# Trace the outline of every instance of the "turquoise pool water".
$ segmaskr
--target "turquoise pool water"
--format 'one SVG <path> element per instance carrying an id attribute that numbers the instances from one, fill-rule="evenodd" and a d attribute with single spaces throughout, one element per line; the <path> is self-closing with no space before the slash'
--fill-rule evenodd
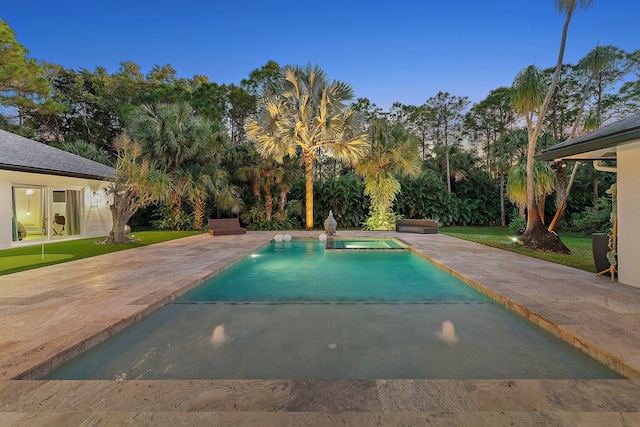
<path id="1" fill-rule="evenodd" d="M 244 259 L 175 301 L 51 373 L 47 379 L 278 379 L 487 378 L 621 378 L 616 373 L 498 304 L 410 251 L 326 251 L 323 242 L 313 241 L 274 242 Z"/>
<path id="2" fill-rule="evenodd" d="M 342 251 L 336 252 L 325 250 L 323 241 L 293 241 L 289 242 L 274 243 L 251 255 L 179 298 L 178 302 L 209 301 L 289 301 L 309 302 L 334 301 L 367 301 L 371 302 L 398 301 L 445 302 L 450 301 L 489 301 L 490 299 L 408 250 L 390 253 L 385 251 Z"/>

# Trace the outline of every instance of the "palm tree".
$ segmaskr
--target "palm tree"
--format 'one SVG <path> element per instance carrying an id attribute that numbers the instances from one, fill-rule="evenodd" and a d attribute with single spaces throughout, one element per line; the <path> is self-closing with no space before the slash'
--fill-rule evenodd
<path id="1" fill-rule="evenodd" d="M 305 204 L 306 226 L 308 230 L 313 229 L 313 191 L 314 161 L 319 154 L 326 155 L 347 163 L 354 164 L 368 152 L 369 146 L 366 133 L 362 131 L 362 117 L 352 108 L 345 103 L 354 97 L 353 89 L 346 83 L 339 81 L 329 82 L 325 72 L 317 66 L 313 67 L 309 64 L 303 68 L 296 66 L 284 66 L 280 80 L 275 84 L 266 86 L 258 103 L 258 114 L 247 121 L 247 131 L 260 155 L 282 162 L 285 156 L 294 157 L 301 151 L 304 163 L 305 177 Z"/>
<path id="2" fill-rule="evenodd" d="M 539 215 L 544 225 L 544 217 L 545 197 L 553 192 L 555 184 L 555 174 L 548 163 L 544 162 L 535 162 L 534 167 L 535 197 Z M 520 163 L 512 167 L 509 171 L 507 183 L 507 194 L 510 200 L 518 206 L 520 212 L 524 213 L 524 208 L 527 204 L 526 179 L 526 164 Z"/>
<path id="3" fill-rule="evenodd" d="M 229 178 L 227 172 L 217 164 L 201 165 L 193 163 L 184 166 L 179 169 L 177 181 L 181 187 L 181 192 L 186 200 L 191 204 L 193 211 L 193 219 L 192 228 L 196 230 L 202 230 L 206 225 L 204 220 L 206 212 L 207 201 L 212 197 L 216 205 L 229 212 L 234 213 L 238 213 L 240 209 L 240 200 L 237 193 L 237 188 L 229 184 Z M 213 159 L 218 156 L 212 156 Z"/>
<path id="4" fill-rule="evenodd" d="M 219 133 L 212 122 L 196 114 L 187 102 L 166 104 L 143 105 L 133 111 L 128 120 L 128 128 L 131 134 L 141 146 L 144 155 L 157 160 L 174 182 L 174 189 L 169 201 L 176 225 L 182 214 L 184 200 L 199 200 L 196 204 L 201 210 L 203 196 L 208 188 L 215 193 L 221 194 L 225 192 L 233 198 L 233 188 L 225 189 L 221 181 L 225 181 L 221 171 L 218 151 L 223 147 Z M 214 176 L 218 177 L 217 184 L 213 186 L 207 185 L 206 180 Z M 197 230 L 202 228 L 198 218 L 194 223 Z M 190 193 L 197 190 L 202 194 L 196 198 Z M 204 177 L 199 177 L 193 174 L 196 169 Z"/>
<path id="5" fill-rule="evenodd" d="M 617 60 L 616 49 L 612 46 L 595 46 L 578 64 L 578 68 L 589 73 L 588 81 L 585 85 L 581 98 L 581 102 L 578 111 L 569 139 L 576 136 L 584 109 L 593 80 L 597 78 L 601 81 L 602 73 L 613 69 Z M 565 205 L 576 175 L 580 162 L 576 161 L 566 188 L 563 187 L 563 183 L 559 183 L 556 196 L 557 211 L 548 229 L 549 231 L 553 231 L 564 210 Z M 596 112 L 588 114 L 584 121 L 583 126 L 584 130 L 593 130 L 599 128 L 602 122 L 600 98 L 596 107 Z"/>
<path id="6" fill-rule="evenodd" d="M 371 153 L 355 165 L 356 174 L 365 177 L 365 194 L 369 196 L 371 200 L 369 217 L 365 223 L 365 228 L 376 230 L 388 230 L 394 228 L 396 215 L 390 210 L 394 200 L 401 188 L 397 176 L 415 178 L 420 175 L 422 162 L 418 147 L 418 140 L 412 138 L 401 123 L 389 124 L 385 119 L 376 119 L 369 128 L 371 143 Z"/>
<path id="7" fill-rule="evenodd" d="M 527 68 L 522 76 L 520 72 L 513 83 L 514 99 L 514 107 L 516 111 L 524 114 L 527 122 L 528 135 L 527 166 L 527 227 L 520 239 L 525 245 L 536 248 L 566 253 L 571 252 L 556 235 L 547 231 L 538 214 L 535 195 L 534 170 L 534 157 L 538 135 L 539 135 L 545 114 L 559 79 L 561 71 L 568 28 L 572 15 L 579 4 L 583 8 L 587 8 L 593 0 L 555 0 L 556 5 L 561 13 L 565 12 L 565 19 L 557 61 L 552 80 L 547 90 L 546 95 L 542 96 L 544 89 L 532 79 L 536 73 L 531 69 L 533 66 Z M 537 113 L 537 119 L 534 125 L 533 117 Z"/>

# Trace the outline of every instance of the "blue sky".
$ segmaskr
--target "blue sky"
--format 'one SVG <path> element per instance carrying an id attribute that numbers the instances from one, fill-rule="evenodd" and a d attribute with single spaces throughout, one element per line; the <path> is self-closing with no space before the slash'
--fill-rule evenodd
<path id="1" fill-rule="evenodd" d="M 543 68 L 555 66 L 564 18 L 557 12 L 554 0 L 432 1 L 428 0 L 295 2 L 287 1 L 138 1 L 67 1 L 33 0 L 26 2 L 8 0 L 0 9 L 0 16 L 16 33 L 17 40 L 29 50 L 31 57 L 75 69 L 104 67 L 110 72 L 116 71 L 121 61 L 131 61 L 140 65 L 145 73 L 154 65 L 171 64 L 182 78 L 205 74 L 213 83 L 237 83 L 272 58 L 281 65 L 315 63 L 327 72 L 330 79 L 344 80 L 353 87 L 357 97 L 366 97 L 386 110 L 396 101 L 406 104 L 420 105 L 441 90 L 457 96 L 468 96 L 473 103 L 484 99 L 491 89 L 509 85 L 518 71 L 532 63 Z M 640 0 L 594 0 L 588 10 L 575 12 L 569 30 L 564 63 L 575 63 L 596 45 L 613 45 L 628 51 L 640 50 L 640 32 L 638 28 Z"/>

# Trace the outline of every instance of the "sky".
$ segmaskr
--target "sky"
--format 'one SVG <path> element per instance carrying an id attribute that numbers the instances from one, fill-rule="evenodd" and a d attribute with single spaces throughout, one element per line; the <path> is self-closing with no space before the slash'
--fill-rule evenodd
<path id="1" fill-rule="evenodd" d="M 180 78 L 202 75 L 219 84 L 238 84 L 254 70 L 273 60 L 282 66 L 316 64 L 325 70 L 330 80 L 341 80 L 351 85 L 357 98 L 365 97 L 386 111 L 395 102 L 410 105 L 421 105 L 440 91 L 467 97 L 474 103 L 481 101 L 494 89 L 510 85 L 518 71 L 532 64 L 545 69 L 556 65 L 564 18 L 558 11 L 553 0 L 459 0 L 455 1 L 409 0 L 381 1 L 326 0 L 321 2 L 237 0 L 128 1 L 4 0 L 0 8 L 0 17 L 15 31 L 17 41 L 30 51 L 29 57 L 75 69 L 93 70 L 99 65 L 114 73 L 123 61 L 135 62 L 145 74 L 155 65 L 172 65 Z M 597 45 L 612 45 L 630 52 L 640 48 L 638 24 L 640 0 L 594 0 L 589 8 L 574 13 L 568 33 L 564 62 L 575 64 Z"/>

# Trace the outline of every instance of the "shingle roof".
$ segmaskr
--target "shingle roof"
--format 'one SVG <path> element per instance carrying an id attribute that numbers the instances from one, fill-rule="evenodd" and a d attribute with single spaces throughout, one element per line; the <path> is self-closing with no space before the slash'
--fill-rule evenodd
<path id="1" fill-rule="evenodd" d="M 0 169 L 82 178 L 103 180 L 114 175 L 116 169 L 102 164 L 32 140 L 0 129 Z"/>
<path id="2" fill-rule="evenodd" d="M 586 153 L 605 149 L 640 140 L 640 114 L 636 114 L 575 138 L 568 140 L 544 150 L 534 158 L 538 160 L 551 160 L 570 156 L 574 156 Z"/>

